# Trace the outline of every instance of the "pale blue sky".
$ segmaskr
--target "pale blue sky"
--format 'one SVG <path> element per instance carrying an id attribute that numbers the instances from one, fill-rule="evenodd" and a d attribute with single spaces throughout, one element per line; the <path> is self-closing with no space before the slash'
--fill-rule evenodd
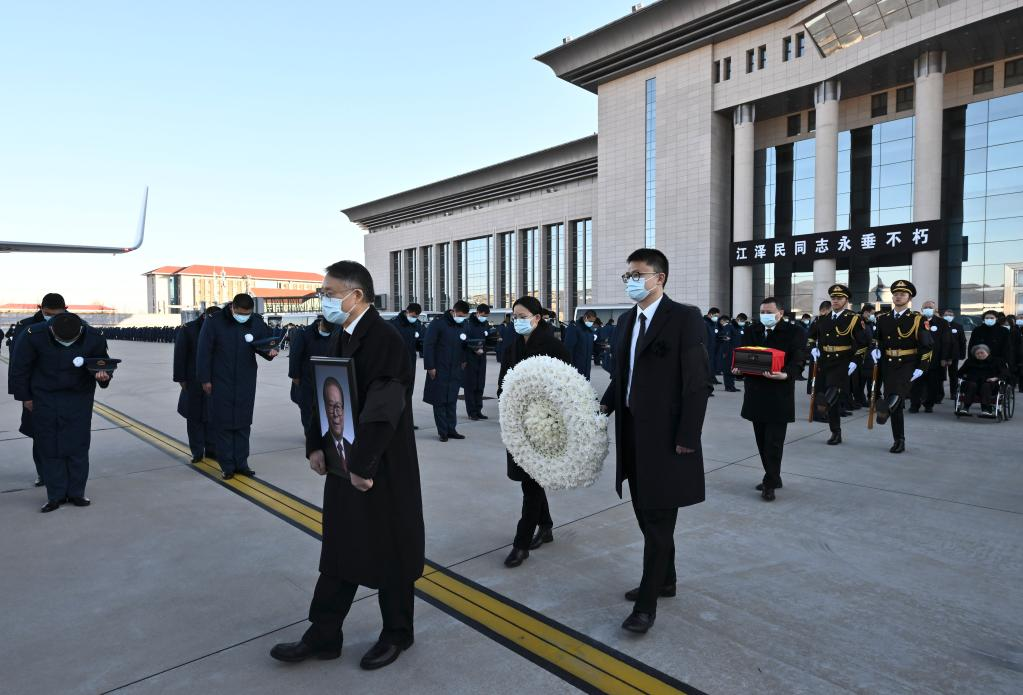
<path id="1" fill-rule="evenodd" d="M 119 244 L 132 239 L 143 187 L 151 186 L 147 237 L 142 250 L 120 257 L 0 255 L 0 302 L 36 302 L 46 290 L 62 291 L 71 303 L 103 302 L 133 311 L 145 307 L 145 285 L 140 273 L 163 264 L 209 263 L 316 271 L 338 258 L 363 258 L 362 234 L 339 209 L 590 134 L 596 131 L 596 97 L 557 78 L 533 56 L 628 13 L 630 0 L 519 0 L 507 3 L 455 1 L 421 2 L 40 2 L 6 4 L 0 36 L 0 239 Z"/>

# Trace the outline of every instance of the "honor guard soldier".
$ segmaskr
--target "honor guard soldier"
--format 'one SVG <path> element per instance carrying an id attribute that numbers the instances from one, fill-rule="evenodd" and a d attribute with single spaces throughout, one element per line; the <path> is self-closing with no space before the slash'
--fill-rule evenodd
<path id="1" fill-rule="evenodd" d="M 912 383 L 924 375 L 929 369 L 933 354 L 933 341 L 923 316 L 910 308 L 910 302 L 916 293 L 916 288 L 910 281 L 898 280 L 891 285 L 893 307 L 891 311 L 880 315 L 876 323 L 876 336 L 877 346 L 872 352 L 873 358 L 879 361 L 884 392 L 884 398 L 878 405 L 877 423 L 884 424 L 890 417 L 894 442 L 890 453 L 901 453 L 905 450 L 904 401 L 911 396 Z"/>
<path id="2" fill-rule="evenodd" d="M 869 344 L 859 315 L 848 308 L 850 293 L 848 286 L 834 283 L 829 289 L 832 309 L 821 314 L 811 326 L 808 336 L 807 345 L 813 358 L 817 364 L 817 384 L 823 383 L 823 394 L 828 413 L 828 421 L 832 435 L 826 444 L 835 445 L 842 443 L 841 428 L 841 403 L 849 388 L 849 377 L 857 370 L 856 352 Z M 822 389 L 818 386 L 818 394 Z"/>

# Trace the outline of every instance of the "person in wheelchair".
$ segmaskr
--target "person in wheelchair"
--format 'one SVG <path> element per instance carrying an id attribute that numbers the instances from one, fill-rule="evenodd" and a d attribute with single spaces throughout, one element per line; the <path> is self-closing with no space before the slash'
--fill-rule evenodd
<path id="1" fill-rule="evenodd" d="M 959 375 L 961 379 L 960 400 L 957 411 L 958 415 L 968 415 L 972 403 L 979 398 L 981 405 L 981 417 L 995 418 L 995 399 L 998 392 L 999 381 L 1008 377 L 1008 369 L 1004 359 L 994 358 L 987 344 L 979 343 L 974 345 L 970 352 L 970 356 L 960 368 Z"/>

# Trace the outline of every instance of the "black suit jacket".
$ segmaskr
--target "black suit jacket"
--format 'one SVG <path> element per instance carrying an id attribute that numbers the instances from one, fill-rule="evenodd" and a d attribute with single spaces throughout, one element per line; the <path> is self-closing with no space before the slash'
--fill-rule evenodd
<path id="1" fill-rule="evenodd" d="M 616 490 L 621 497 L 623 480 L 635 471 L 635 487 L 631 491 L 639 509 L 664 509 L 681 507 L 702 502 L 705 498 L 701 435 L 709 395 L 711 391 L 706 326 L 700 311 L 696 307 L 677 303 L 664 295 L 647 329 L 644 339 L 637 347 L 632 380 L 631 408 L 626 413 L 626 399 L 629 380 L 631 340 L 638 313 L 634 309 L 621 316 L 614 354 L 618 356 L 610 383 L 602 399 L 602 405 L 614 414 L 616 426 Z M 635 448 L 625 446 L 626 415 L 631 413 Z M 691 449 L 693 453 L 678 455 L 676 445 Z"/>
<path id="2" fill-rule="evenodd" d="M 741 416 L 745 419 L 755 422 L 768 423 L 787 423 L 795 421 L 794 390 L 794 380 L 802 372 L 803 340 L 802 333 L 792 324 L 780 322 L 769 333 L 763 324 L 757 323 L 747 331 L 745 345 L 773 348 L 785 352 L 785 361 L 783 370 L 789 375 L 787 380 L 776 380 L 761 376 L 747 375 L 744 379 L 744 395 Z"/>
<path id="3" fill-rule="evenodd" d="M 329 472 L 343 477 L 348 478 L 348 474 L 342 466 L 332 434 L 329 431 L 323 435 L 321 440 L 326 464 Z M 344 454 L 346 463 L 350 462 L 351 452 L 351 446 L 347 440 L 342 437 L 342 447 Z"/>

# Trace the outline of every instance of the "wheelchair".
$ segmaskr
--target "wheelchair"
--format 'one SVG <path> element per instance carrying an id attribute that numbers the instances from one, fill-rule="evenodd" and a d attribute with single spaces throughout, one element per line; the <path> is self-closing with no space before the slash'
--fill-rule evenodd
<path id="1" fill-rule="evenodd" d="M 998 379 L 995 389 L 995 402 L 991 413 L 986 413 L 982 410 L 980 414 L 981 418 L 993 419 L 999 422 L 1007 421 L 1013 417 L 1015 406 L 1015 386 L 1010 379 Z M 955 416 L 958 418 L 973 415 L 964 411 L 969 406 L 980 402 L 980 396 L 979 392 L 970 401 L 966 403 L 965 387 L 966 378 L 959 378 L 955 408 Z"/>

